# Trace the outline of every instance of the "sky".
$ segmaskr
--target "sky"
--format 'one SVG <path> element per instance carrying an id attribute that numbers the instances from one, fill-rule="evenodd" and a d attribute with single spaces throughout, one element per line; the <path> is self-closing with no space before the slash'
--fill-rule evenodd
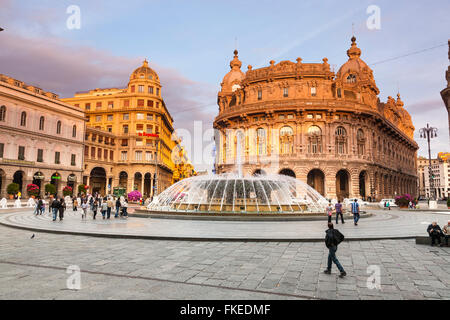
<path id="1" fill-rule="evenodd" d="M 348 58 L 346 54 L 352 34 L 356 35 L 358 47 L 362 50 L 361 58 L 373 69 L 375 80 L 381 92 L 379 96 L 382 102 L 399 92 L 416 128 L 415 138 L 420 147 L 419 155 L 427 156 L 426 140 L 420 138 L 418 131 L 428 123 L 438 129 L 438 137 L 432 140 L 431 151 L 433 156 L 442 151 L 450 151 L 447 112 L 439 92 L 446 87 L 445 72 L 449 66 L 447 41 L 450 37 L 449 0 L 418 1 L 414 0 L 378 1 L 354 0 L 340 1 L 322 0 L 270 1 L 160 0 L 97 1 L 0 0 L 0 26 L 6 30 L 0 33 L 0 72 L 58 94 L 62 97 L 71 97 L 75 92 L 106 87 L 125 87 L 132 71 L 148 59 L 151 67 L 159 74 L 163 86 L 162 94 L 168 108 L 174 119 L 174 128 L 188 130 L 196 140 L 193 129 L 193 121 L 201 121 L 202 131 L 212 128 L 213 119 L 218 113 L 217 96 L 223 76 L 229 71 L 234 49 L 238 49 L 243 72 L 250 63 L 255 68 L 268 66 L 270 61 L 294 60 L 299 56 L 306 62 L 321 62 L 325 56 L 336 71 Z M 73 12 L 66 12 L 72 4 L 80 8 L 80 29 L 67 28 L 67 21 Z M 374 13 L 367 8 L 374 5 L 380 9 L 379 28 L 368 28 L 367 21 Z M 197 169 L 210 168 L 204 164 L 194 163 Z M 188 150 L 190 158 L 195 150 Z"/>

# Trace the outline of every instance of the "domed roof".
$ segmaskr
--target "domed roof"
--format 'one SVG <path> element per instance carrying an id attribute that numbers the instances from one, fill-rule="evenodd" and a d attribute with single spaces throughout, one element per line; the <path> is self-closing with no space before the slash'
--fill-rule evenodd
<path id="1" fill-rule="evenodd" d="M 238 52 L 236 49 L 234 52 L 234 57 L 230 64 L 231 71 L 227 73 L 223 79 L 222 84 L 222 91 L 232 91 L 232 88 L 233 84 L 236 84 L 240 82 L 245 78 L 245 74 L 241 71 L 242 62 L 238 59 Z"/>
<path id="2" fill-rule="evenodd" d="M 156 72 L 148 66 L 148 61 L 145 59 L 142 66 L 134 70 L 130 77 L 130 80 L 135 79 L 139 79 L 141 78 L 153 80 L 158 80 L 158 76 Z"/>
<path id="3" fill-rule="evenodd" d="M 361 49 L 357 47 L 356 42 L 356 38 L 353 36 L 351 39 L 352 42 L 351 47 L 347 52 L 349 59 L 347 62 L 342 65 L 337 74 L 338 77 L 344 76 L 349 73 L 361 73 L 363 70 L 372 71 L 364 61 L 360 59 L 361 53 Z"/>

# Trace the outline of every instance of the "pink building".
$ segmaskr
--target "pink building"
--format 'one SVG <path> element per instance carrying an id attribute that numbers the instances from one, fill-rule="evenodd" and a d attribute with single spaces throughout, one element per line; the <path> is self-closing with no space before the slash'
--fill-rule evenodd
<path id="1" fill-rule="evenodd" d="M 85 119 L 83 111 L 79 108 L 61 102 L 56 94 L 44 91 L 38 87 L 30 86 L 18 80 L 0 74 L 0 197 L 7 197 L 6 189 L 8 184 L 14 182 L 19 184 L 23 197 L 27 197 L 26 186 L 31 183 L 37 184 L 44 195 L 44 184 L 51 183 L 56 186 L 58 195 L 62 195 L 62 189 L 67 185 L 72 186 L 76 194 L 77 184 L 81 181 L 83 166 L 83 143 L 85 131 Z"/>

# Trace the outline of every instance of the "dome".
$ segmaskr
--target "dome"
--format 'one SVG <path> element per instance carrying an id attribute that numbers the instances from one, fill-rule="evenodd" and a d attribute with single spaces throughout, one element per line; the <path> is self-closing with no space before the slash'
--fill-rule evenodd
<path id="1" fill-rule="evenodd" d="M 221 175 L 197 176 L 184 179 L 173 185 L 156 197 L 147 207 L 149 211 L 180 212 L 229 213 L 323 213 L 328 201 L 314 189 L 300 180 L 284 175 L 266 175 L 243 177 L 236 174 L 223 174 Z"/>
<path id="2" fill-rule="evenodd" d="M 142 66 L 134 70 L 130 77 L 130 80 L 137 79 L 141 79 L 158 80 L 158 76 L 156 72 L 152 69 L 149 67 L 148 62 L 147 60 L 144 60 Z"/>
<path id="3" fill-rule="evenodd" d="M 238 58 L 238 52 L 236 49 L 234 52 L 234 57 L 230 64 L 231 71 L 227 73 L 223 79 L 221 86 L 222 86 L 222 91 L 233 91 L 237 88 L 236 85 L 240 83 L 245 77 L 245 75 L 241 70 L 242 63 Z"/>
<path id="4" fill-rule="evenodd" d="M 364 61 L 360 58 L 361 54 L 361 50 L 357 47 L 356 42 L 356 38 L 352 36 L 351 42 L 352 40 L 351 48 L 347 52 L 349 59 L 347 62 L 342 65 L 337 74 L 338 78 L 345 76 L 350 73 L 356 73 L 358 74 L 363 72 L 361 71 L 372 71 Z"/>

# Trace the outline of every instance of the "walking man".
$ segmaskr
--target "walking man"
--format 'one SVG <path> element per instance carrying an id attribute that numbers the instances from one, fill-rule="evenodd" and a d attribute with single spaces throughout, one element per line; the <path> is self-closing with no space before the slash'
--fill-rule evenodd
<path id="1" fill-rule="evenodd" d="M 117 198 L 115 206 L 116 206 L 116 212 L 114 217 L 117 218 L 119 217 L 119 215 L 121 204 L 120 198 Z"/>
<path id="2" fill-rule="evenodd" d="M 114 200 L 113 202 L 112 197 L 109 197 L 107 201 L 107 219 L 110 219 L 111 212 L 114 206 Z"/>
<path id="3" fill-rule="evenodd" d="M 336 224 L 338 224 L 339 215 L 340 215 L 342 224 L 346 223 L 344 221 L 342 209 L 342 205 L 340 200 L 337 200 L 339 201 L 335 204 L 336 218 Z M 331 222 L 330 220 L 329 222 Z"/>
<path id="4" fill-rule="evenodd" d="M 359 205 L 357 201 L 357 199 L 355 199 L 354 202 L 351 203 L 351 207 L 352 213 L 354 217 L 354 225 L 357 226 L 360 218 L 360 212 Z"/>
<path id="5" fill-rule="evenodd" d="M 339 278 L 346 276 L 346 273 L 336 256 L 336 252 L 338 248 L 339 243 L 341 243 L 344 239 L 344 235 L 334 228 L 333 224 L 330 222 L 328 225 L 328 230 L 326 230 L 326 234 L 325 241 L 326 246 L 329 250 L 328 261 L 327 269 L 323 272 L 326 274 L 331 274 L 332 262 L 334 262 L 340 272 Z"/>
<path id="6" fill-rule="evenodd" d="M 53 214 L 53 221 L 57 221 L 56 220 L 58 213 L 60 205 L 60 203 L 56 197 L 52 202 L 50 206 Z"/>

